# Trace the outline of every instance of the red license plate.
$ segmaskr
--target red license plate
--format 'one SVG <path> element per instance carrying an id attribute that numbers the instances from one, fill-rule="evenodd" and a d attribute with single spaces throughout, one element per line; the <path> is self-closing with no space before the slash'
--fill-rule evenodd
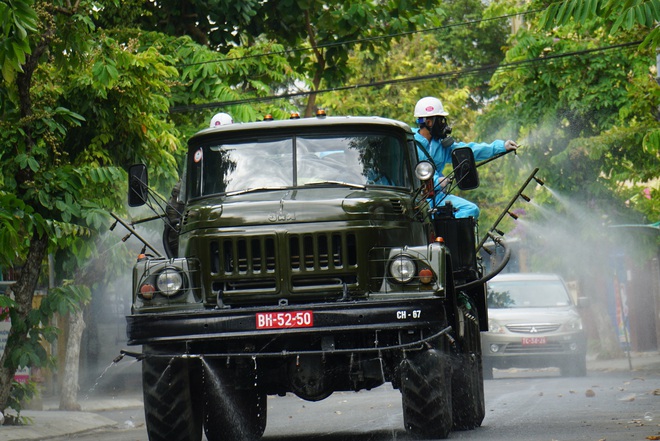
<path id="1" fill-rule="evenodd" d="M 300 328 L 313 327 L 313 311 L 305 311 L 270 312 L 256 313 L 256 329 L 277 329 Z"/>
<path id="2" fill-rule="evenodd" d="M 547 337 L 523 337 L 522 340 L 522 345 L 544 345 L 547 343 L 546 338 Z"/>

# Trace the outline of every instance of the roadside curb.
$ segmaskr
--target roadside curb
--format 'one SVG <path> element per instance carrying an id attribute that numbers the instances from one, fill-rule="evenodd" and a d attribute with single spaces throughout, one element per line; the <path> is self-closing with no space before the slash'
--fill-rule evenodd
<path id="1" fill-rule="evenodd" d="M 643 352 L 639 353 L 631 353 L 629 359 L 628 357 L 612 359 L 599 359 L 589 356 L 587 358 L 587 366 L 588 370 L 607 371 L 629 371 L 633 372 L 638 371 L 660 371 L 660 352 Z"/>
<path id="2" fill-rule="evenodd" d="M 47 411 L 26 411 L 21 412 L 21 416 L 29 418 L 32 423 L 21 426 L 3 426 L 0 430 L 0 441 L 14 441 L 43 440 L 52 439 L 118 425 L 115 421 L 91 412 Z"/>

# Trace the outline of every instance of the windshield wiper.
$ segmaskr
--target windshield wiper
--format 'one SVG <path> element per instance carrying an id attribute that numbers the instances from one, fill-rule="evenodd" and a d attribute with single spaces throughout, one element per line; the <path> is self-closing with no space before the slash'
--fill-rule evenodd
<path id="1" fill-rule="evenodd" d="M 326 180 L 322 181 L 306 183 L 302 186 L 321 186 L 330 184 L 331 185 L 338 185 L 356 189 L 366 190 L 367 187 L 365 185 L 359 184 L 350 183 L 341 181 Z"/>
<path id="2" fill-rule="evenodd" d="M 286 186 L 280 186 L 278 187 L 260 187 L 250 188 L 228 192 L 225 193 L 225 196 L 234 196 L 249 193 L 262 191 L 281 190 L 286 190 L 289 188 Z"/>

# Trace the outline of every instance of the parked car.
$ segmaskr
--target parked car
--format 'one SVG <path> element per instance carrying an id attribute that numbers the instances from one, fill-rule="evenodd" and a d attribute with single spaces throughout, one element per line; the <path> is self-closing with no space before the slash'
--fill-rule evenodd
<path id="1" fill-rule="evenodd" d="M 532 368 L 549 367 L 559 367 L 562 376 L 586 376 L 586 337 L 576 303 L 571 297 L 566 285 L 560 276 L 552 274 L 511 273 L 498 275 L 488 282 L 487 296 L 489 321 L 489 330 L 481 333 L 483 356 L 484 378 L 493 378 L 493 368 L 505 369 L 512 367 Z"/>

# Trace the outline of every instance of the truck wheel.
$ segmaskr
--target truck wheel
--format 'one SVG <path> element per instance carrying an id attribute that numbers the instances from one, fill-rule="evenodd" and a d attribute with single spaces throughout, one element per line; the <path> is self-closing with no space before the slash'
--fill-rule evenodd
<path id="1" fill-rule="evenodd" d="M 482 367 L 478 355 L 474 354 L 457 354 L 455 357 L 456 365 L 456 369 L 454 369 L 452 381 L 452 406 L 453 428 L 457 430 L 471 430 L 480 426 L 485 416 L 485 409 Z"/>
<path id="2" fill-rule="evenodd" d="M 452 426 L 451 373 L 448 357 L 437 350 L 433 349 L 418 354 L 413 357 L 404 359 L 401 363 L 401 373 L 400 388 L 402 395 L 402 401 L 404 424 L 408 433 L 417 438 L 423 438 L 442 439 L 447 438 Z"/>
<path id="3" fill-rule="evenodd" d="M 204 430 L 208 441 L 222 441 L 231 440 L 254 441 L 261 439 L 266 427 L 267 417 L 266 394 L 256 388 L 244 389 L 235 389 L 228 380 L 229 375 L 223 376 L 222 370 L 208 365 L 204 367 L 213 371 L 204 374 L 212 377 L 205 383 L 204 392 L 205 397 L 204 418 Z"/>
<path id="4" fill-rule="evenodd" d="M 482 357 L 479 324 L 477 317 L 460 309 L 458 315 L 464 331 L 459 348 L 462 348 L 461 352 L 454 354 L 452 358 L 454 362 L 452 382 L 452 392 L 453 428 L 459 430 L 470 430 L 480 426 L 485 416 L 485 412 Z"/>
<path id="5" fill-rule="evenodd" d="M 146 425 L 149 441 L 167 441 L 171 440 L 192 441 L 199 441 L 202 437 L 202 429 L 201 406 L 198 400 L 192 399 L 195 394 L 191 380 L 191 360 L 172 358 L 146 357 L 142 362 L 142 380 Z M 145 353 L 149 353 L 149 350 L 145 348 Z"/>

